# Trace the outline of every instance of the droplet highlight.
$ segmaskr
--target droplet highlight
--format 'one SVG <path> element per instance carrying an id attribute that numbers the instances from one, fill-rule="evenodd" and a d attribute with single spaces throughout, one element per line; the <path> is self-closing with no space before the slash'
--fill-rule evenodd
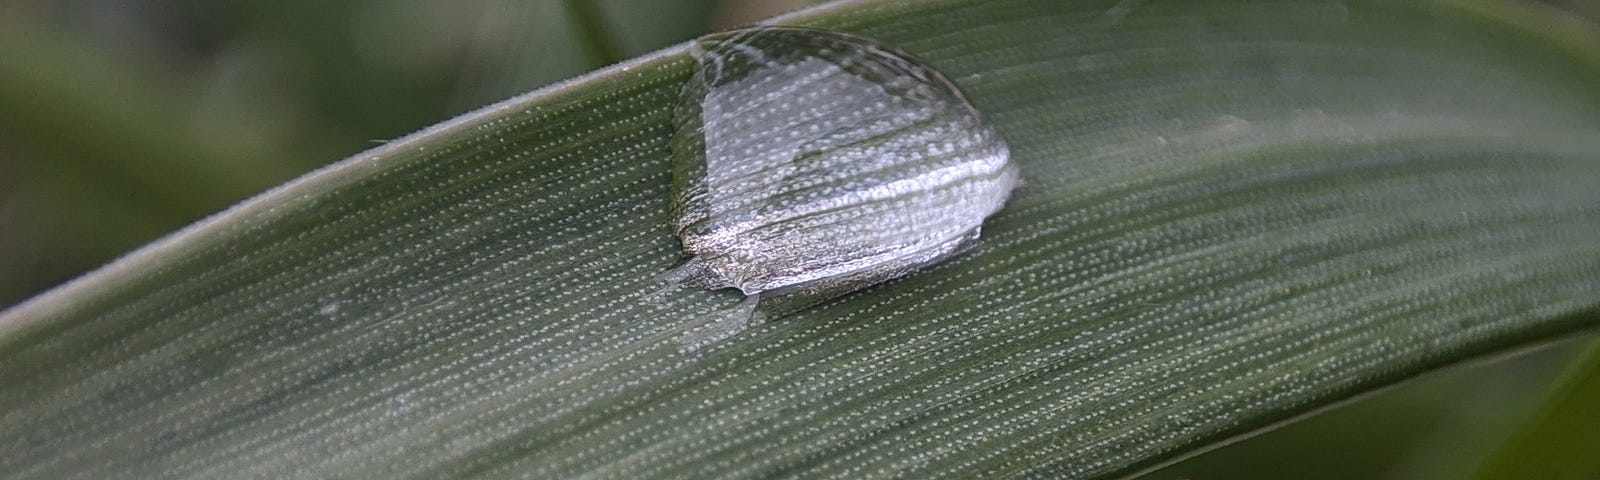
<path id="1" fill-rule="evenodd" d="M 924 63 L 883 44 L 857 36 L 805 28 L 761 27 L 711 35 L 698 40 L 690 51 L 696 68 L 675 114 L 673 225 L 690 259 L 668 274 L 669 282 L 708 289 L 736 288 L 749 296 L 778 293 L 817 297 L 833 296 L 898 277 L 953 256 L 978 240 L 983 220 L 1002 208 L 1019 179 L 1004 142 L 954 84 Z"/>

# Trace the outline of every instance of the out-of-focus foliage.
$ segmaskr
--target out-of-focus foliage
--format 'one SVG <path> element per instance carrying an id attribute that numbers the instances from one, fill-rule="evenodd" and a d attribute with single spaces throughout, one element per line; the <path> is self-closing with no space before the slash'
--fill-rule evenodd
<path id="1" fill-rule="evenodd" d="M 0 294 L 0 308 L 87 270 L 158 236 L 301 173 L 493 101 L 579 74 L 615 60 L 595 55 L 586 27 L 603 32 L 614 56 L 630 57 L 696 36 L 748 7 L 719 6 L 715 0 L 539 0 L 527 2 L 402 0 L 213 2 L 68 0 L 0 2 Z M 757 10 L 794 5 L 755 5 Z"/>
<path id="2" fill-rule="evenodd" d="M 1465 479 L 1480 458 L 1486 455 L 1534 409 L 1544 391 L 1556 382 L 1555 367 L 1571 358 L 1578 345 L 1565 346 L 1507 360 L 1449 370 L 1253 437 L 1143 476 L 1142 480 L 1218 479 L 1241 480 L 1330 480 L 1369 479 L 1378 480 Z"/>
<path id="3" fill-rule="evenodd" d="M 1532 478 L 1556 480 L 1592 480 L 1600 477 L 1600 457 L 1595 449 L 1600 445 L 1600 342 L 1587 350 L 1563 376 L 1560 382 L 1537 412 L 1529 416 L 1522 428 L 1509 437 L 1488 459 L 1477 473 L 1476 480 L 1511 480 Z"/>

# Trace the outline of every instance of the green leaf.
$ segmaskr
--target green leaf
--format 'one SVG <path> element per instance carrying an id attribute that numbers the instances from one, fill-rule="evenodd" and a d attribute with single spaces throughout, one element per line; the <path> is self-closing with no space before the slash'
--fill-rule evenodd
<path id="1" fill-rule="evenodd" d="M 1600 477 L 1600 457 L 1594 456 L 1594 446 L 1600 443 L 1600 392 L 1600 343 L 1590 347 L 1584 355 L 1573 364 L 1560 385 L 1553 390 L 1543 406 L 1484 463 L 1475 478 L 1484 480 L 1536 478 L 1558 480 L 1564 479 L 1579 480 Z"/>
<path id="2" fill-rule="evenodd" d="M 690 66 L 682 45 L 452 120 L 300 179 L 144 248 L 88 276 L 0 315 L 0 470 L 15 478 L 286 476 L 329 477 L 988 477 L 1105 478 L 1138 472 L 1444 365 L 1592 330 L 1600 319 L 1600 42 L 1588 27 L 1554 21 L 1523 7 L 1475 1 L 1314 1 L 1060 2 L 1055 0 L 844 2 L 785 17 L 780 22 L 839 29 L 882 39 L 932 63 L 963 87 L 1009 142 L 1027 182 L 970 253 L 926 272 L 808 309 L 786 312 L 711 349 L 680 353 L 673 338 L 738 302 L 731 292 L 678 291 L 653 304 L 654 279 L 680 258 L 666 219 L 670 111 Z"/>

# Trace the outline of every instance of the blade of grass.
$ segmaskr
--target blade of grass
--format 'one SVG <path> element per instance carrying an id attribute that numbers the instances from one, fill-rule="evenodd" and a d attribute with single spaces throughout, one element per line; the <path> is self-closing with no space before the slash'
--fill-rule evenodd
<path id="1" fill-rule="evenodd" d="M 1600 323 L 1600 94 L 1592 32 L 1547 24 L 1532 12 L 1491 3 L 1354 1 L 1059 2 L 1042 0 L 903 2 L 843 2 L 782 20 L 880 37 L 934 64 L 967 90 L 1012 146 L 1028 182 L 970 254 L 919 275 L 775 319 L 709 350 L 682 354 L 673 338 L 738 300 L 727 292 L 680 291 L 652 304 L 653 278 L 678 260 L 665 212 L 670 111 L 689 68 L 681 45 L 453 120 L 301 179 L 156 243 L 86 278 L 0 315 L 0 469 L 24 478 L 136 476 L 525 477 L 988 477 L 1109 478 L 1135 473 L 1447 364 L 1591 331 Z"/>

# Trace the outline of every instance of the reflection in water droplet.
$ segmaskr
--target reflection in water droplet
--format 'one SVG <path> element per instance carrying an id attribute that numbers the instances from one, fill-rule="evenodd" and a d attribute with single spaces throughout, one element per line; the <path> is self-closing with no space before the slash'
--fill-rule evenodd
<path id="1" fill-rule="evenodd" d="M 736 288 L 753 297 L 767 292 L 818 297 L 833 296 L 900 276 L 947 258 L 977 241 L 982 220 L 1000 209 L 1019 179 L 1005 144 L 952 83 L 930 67 L 879 43 L 855 36 L 802 28 L 762 27 L 712 35 L 699 40 L 692 49 L 695 71 L 676 116 L 677 132 L 673 140 L 675 229 L 691 259 L 668 275 L 671 282 L 711 289 Z"/>

